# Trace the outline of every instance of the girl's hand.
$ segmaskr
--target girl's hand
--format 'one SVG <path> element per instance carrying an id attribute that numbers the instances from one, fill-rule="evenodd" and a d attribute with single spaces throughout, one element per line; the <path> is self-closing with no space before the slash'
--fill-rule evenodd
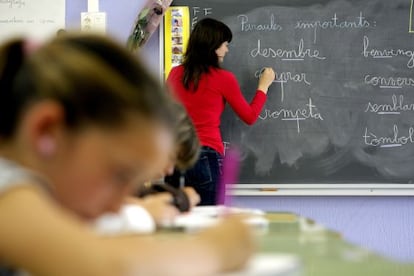
<path id="1" fill-rule="evenodd" d="M 242 221 L 242 218 L 231 215 L 223 219 L 223 221 L 215 227 L 210 228 L 201 233 L 201 237 L 211 245 L 216 252 L 215 252 L 219 259 L 220 267 L 222 271 L 230 271 L 240 269 L 245 265 L 253 253 L 255 248 L 253 236 L 252 232 L 248 225 Z"/>
<path id="2" fill-rule="evenodd" d="M 183 189 L 189 200 L 190 204 L 190 208 L 191 208 L 197 205 L 200 201 L 201 200 L 199 195 L 194 189 L 194 188 L 187 186 L 188 187 L 184 187 Z"/>

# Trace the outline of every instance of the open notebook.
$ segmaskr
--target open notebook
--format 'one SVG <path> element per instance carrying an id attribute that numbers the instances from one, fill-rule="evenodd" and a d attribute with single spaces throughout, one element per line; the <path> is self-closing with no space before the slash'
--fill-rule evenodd
<path id="1" fill-rule="evenodd" d="M 200 230 L 212 226 L 218 222 L 223 214 L 245 214 L 249 216 L 244 221 L 256 230 L 262 232 L 267 230 L 269 223 L 268 219 L 266 219 L 265 214 L 262 210 L 222 206 L 221 204 L 216 206 L 200 206 L 193 208 L 191 212 L 182 214 L 175 219 L 175 220 L 164 227 L 177 227 L 190 232 Z M 302 275 L 302 270 L 299 258 L 295 255 L 291 254 L 275 253 L 259 253 L 254 255 L 243 270 L 221 274 L 218 276 L 297 276 Z"/>
<path id="2" fill-rule="evenodd" d="M 190 213 L 185 213 L 181 214 L 172 221 L 167 222 L 161 226 L 168 228 L 181 228 L 185 231 L 190 232 L 201 230 L 205 228 L 210 227 L 218 223 L 222 216 L 228 214 L 243 214 L 247 215 L 244 221 L 255 229 L 263 231 L 267 230 L 269 222 L 265 217 L 265 213 L 258 209 L 252 209 L 232 207 L 228 207 L 221 205 L 217 205 L 215 206 L 198 206 L 193 208 Z"/>
<path id="3" fill-rule="evenodd" d="M 164 228 L 178 228 L 188 232 L 192 232 L 212 226 L 218 222 L 223 214 L 246 214 L 250 215 L 245 220 L 248 224 L 259 230 L 266 230 L 268 226 L 268 221 L 264 216 L 262 211 L 254 209 L 244 209 L 232 207 L 218 206 L 202 206 L 194 207 L 190 212 L 181 214 L 171 221 L 166 221 L 160 226 Z M 156 225 L 149 213 L 142 207 L 132 204 L 127 204 L 121 208 L 120 213 L 105 215 L 96 220 L 93 225 L 97 232 L 103 235 L 133 234 L 136 233 L 150 233 L 156 231 Z"/>
<path id="4" fill-rule="evenodd" d="M 232 207 L 228 207 L 220 206 L 202 206 L 193 208 L 191 212 L 182 214 L 170 223 L 166 223 L 165 227 L 176 227 L 181 228 L 185 231 L 197 231 L 213 225 L 217 223 L 223 213 L 244 214 L 248 214 L 252 216 L 245 221 L 255 228 L 261 230 L 266 230 L 268 226 L 268 221 L 264 216 L 264 212 L 257 209 L 248 209 Z M 94 226 L 99 233 L 105 235 L 115 235 L 129 233 L 150 233 L 155 231 L 155 225 L 149 215 L 145 210 L 138 206 L 132 205 L 125 205 L 119 214 L 108 215 L 97 220 Z M 300 262 L 297 256 L 289 254 L 274 253 L 264 254 L 261 253 L 254 255 L 243 270 L 234 272 L 217 275 L 214 276 L 294 276 L 302 275 Z"/>

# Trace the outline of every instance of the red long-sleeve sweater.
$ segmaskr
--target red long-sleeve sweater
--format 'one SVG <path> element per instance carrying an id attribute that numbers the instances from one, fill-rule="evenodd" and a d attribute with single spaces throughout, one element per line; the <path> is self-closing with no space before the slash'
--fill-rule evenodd
<path id="1" fill-rule="evenodd" d="M 257 90 L 255 96 L 249 104 L 242 94 L 238 83 L 234 75 L 230 72 L 223 69 L 218 69 L 212 68 L 208 74 L 203 74 L 196 92 L 186 90 L 182 82 L 184 70 L 183 66 L 177 66 L 172 69 L 167 80 L 167 84 L 178 99 L 185 107 L 194 124 L 198 136 L 202 145 L 211 147 L 223 155 L 224 149 L 220 129 L 220 119 L 225 107 L 226 101 L 230 105 L 237 115 L 246 123 L 250 125 L 256 121 L 263 107 L 266 100 L 266 95 L 263 91 Z"/>

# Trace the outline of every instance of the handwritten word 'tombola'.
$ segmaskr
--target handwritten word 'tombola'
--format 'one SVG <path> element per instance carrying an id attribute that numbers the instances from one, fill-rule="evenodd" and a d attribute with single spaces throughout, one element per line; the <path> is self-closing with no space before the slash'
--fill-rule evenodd
<path id="1" fill-rule="evenodd" d="M 393 132 L 392 136 L 379 136 L 369 131 L 368 132 L 368 128 L 365 128 L 365 133 L 363 136 L 365 144 L 370 146 L 379 147 L 385 148 L 398 147 L 405 145 L 409 143 L 414 143 L 414 128 L 410 127 L 408 130 L 408 136 L 404 136 L 399 134 L 399 130 L 397 126 L 395 124 L 393 127 Z"/>

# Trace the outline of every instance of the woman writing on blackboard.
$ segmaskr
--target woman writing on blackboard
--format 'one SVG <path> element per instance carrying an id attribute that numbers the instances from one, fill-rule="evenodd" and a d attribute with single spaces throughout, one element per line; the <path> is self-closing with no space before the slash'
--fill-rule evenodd
<path id="1" fill-rule="evenodd" d="M 203 147 L 199 158 L 195 166 L 185 173 L 186 183 L 194 187 L 201 197 L 200 205 L 214 205 L 216 201 L 217 184 L 220 176 L 220 170 L 224 148 L 220 130 L 220 118 L 227 102 L 241 119 L 246 123 L 250 125 L 256 121 L 266 100 L 266 95 L 269 87 L 275 78 L 275 72 L 270 68 L 265 68 L 259 80 L 256 93 L 253 99 L 248 103 L 241 92 L 239 85 L 234 75 L 220 67 L 228 50 L 228 45 L 232 39 L 232 33 L 228 26 L 221 22 L 210 18 L 205 18 L 196 24 L 190 36 L 183 64 L 172 69 L 167 79 L 167 83 L 175 95 L 184 105 L 195 126 L 198 136 Z"/>

